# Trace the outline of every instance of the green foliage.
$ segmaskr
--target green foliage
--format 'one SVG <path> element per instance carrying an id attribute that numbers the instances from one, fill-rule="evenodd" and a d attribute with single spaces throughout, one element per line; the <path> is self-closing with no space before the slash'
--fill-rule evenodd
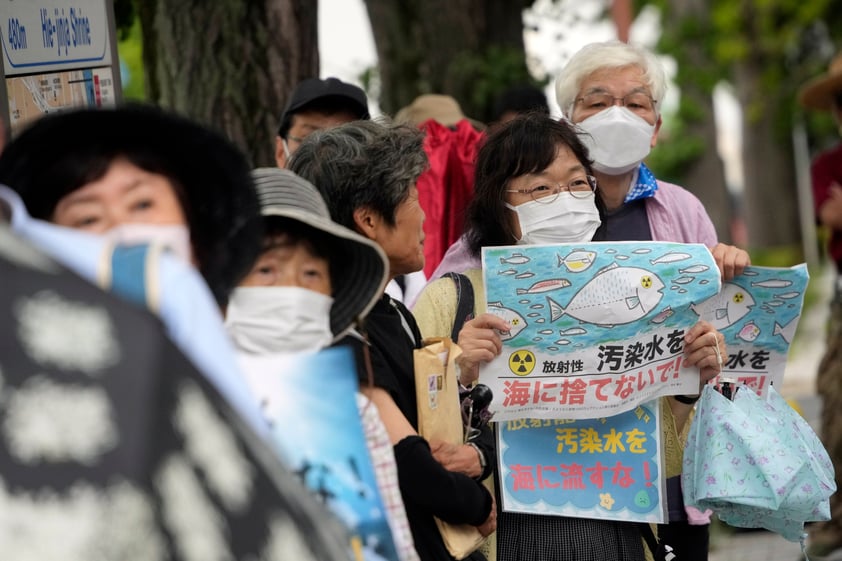
<path id="1" fill-rule="evenodd" d="M 118 42 L 118 53 L 121 64 L 125 66 L 128 73 L 128 80 L 123 82 L 123 99 L 142 101 L 146 99 L 144 69 L 142 57 L 142 38 L 139 18 L 135 18 L 131 26 Z"/>
<path id="2" fill-rule="evenodd" d="M 465 113 L 486 122 L 492 118 L 493 104 L 497 95 L 508 87 L 517 84 L 531 84 L 543 89 L 550 79 L 546 76 L 539 80 L 532 78 L 524 64 L 523 51 L 509 47 L 492 46 L 480 53 L 470 53 L 466 52 L 455 58 L 449 69 L 451 75 L 464 77 L 463 81 L 466 85 L 465 92 L 462 98 Z"/>
<path id="3" fill-rule="evenodd" d="M 691 135 L 687 130 L 686 122 L 678 118 L 664 120 L 669 125 L 664 125 L 659 135 L 661 139 L 646 160 L 646 164 L 650 167 L 657 177 L 669 182 L 682 183 L 683 174 L 686 169 L 703 154 L 707 147 L 702 139 Z M 670 141 L 670 139 L 682 139 L 679 141 Z"/>
<path id="4" fill-rule="evenodd" d="M 136 9 L 135 2 L 140 0 L 113 0 L 115 18 L 118 37 L 119 42 L 125 40 L 129 35 L 135 23 L 136 17 Z"/>
<path id="5" fill-rule="evenodd" d="M 658 7 L 665 23 L 656 50 L 674 57 L 679 67 L 674 81 L 683 89 L 711 93 L 718 82 L 732 80 L 742 64 L 758 71 L 754 95 L 741 100 L 746 117 L 753 122 L 768 118 L 773 121 L 776 140 L 781 143 L 790 143 L 792 125 L 798 107 L 796 99 L 798 88 L 810 77 L 826 68 L 828 43 L 841 41 L 842 37 L 828 38 L 828 30 L 838 33 L 842 26 L 842 10 L 833 9 L 833 0 L 707 0 L 706 17 L 689 16 L 682 19 L 675 15 L 680 3 L 673 0 L 635 0 L 634 5 L 636 13 L 648 4 Z M 679 109 L 671 118 L 663 134 L 683 139 L 681 143 L 661 142 L 649 158 L 657 174 L 680 181 L 681 170 L 703 153 L 704 147 L 699 139 L 688 137 L 689 125 L 704 117 L 683 94 Z M 827 127 L 825 123 L 818 128 L 826 135 Z"/>
<path id="6" fill-rule="evenodd" d="M 790 246 L 784 246 L 760 248 L 752 248 L 750 252 L 751 255 L 752 265 L 768 267 L 789 267 L 804 262 L 803 248 L 799 245 L 794 245 Z"/>

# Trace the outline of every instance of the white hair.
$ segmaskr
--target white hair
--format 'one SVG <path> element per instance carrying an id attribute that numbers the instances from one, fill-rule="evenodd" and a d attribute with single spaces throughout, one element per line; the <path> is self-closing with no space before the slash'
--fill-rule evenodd
<path id="1" fill-rule="evenodd" d="M 598 70 L 636 66 L 643 70 L 643 77 L 650 90 L 652 98 L 659 103 L 663 100 L 667 87 L 666 74 L 662 64 L 655 55 L 641 46 L 623 43 L 619 41 L 608 41 L 588 44 L 574 54 L 556 78 L 555 90 L 557 103 L 566 117 L 571 117 L 578 92 L 584 79 Z M 655 113 L 659 113 L 657 103 Z"/>

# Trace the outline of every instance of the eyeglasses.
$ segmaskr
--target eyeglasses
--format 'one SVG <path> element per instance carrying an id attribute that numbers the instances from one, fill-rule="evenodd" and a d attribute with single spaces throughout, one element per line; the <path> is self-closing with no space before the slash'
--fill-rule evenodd
<path id="1" fill-rule="evenodd" d="M 569 192 L 574 198 L 583 199 L 593 195 L 597 187 L 597 181 L 595 177 L 587 175 L 575 178 L 566 184 L 558 184 L 554 186 L 540 185 L 530 189 L 518 190 L 506 190 L 507 193 L 516 193 L 525 195 L 529 194 L 533 201 L 543 204 L 548 204 L 554 202 L 558 197 L 561 192 Z"/>
<path id="2" fill-rule="evenodd" d="M 603 92 L 601 93 L 592 93 L 576 99 L 576 103 L 581 103 L 584 110 L 591 112 L 597 112 L 612 106 L 619 100 L 623 106 L 636 113 L 651 113 L 654 109 L 656 102 L 650 95 L 644 92 L 633 92 L 621 97 L 613 97 L 610 93 Z"/>

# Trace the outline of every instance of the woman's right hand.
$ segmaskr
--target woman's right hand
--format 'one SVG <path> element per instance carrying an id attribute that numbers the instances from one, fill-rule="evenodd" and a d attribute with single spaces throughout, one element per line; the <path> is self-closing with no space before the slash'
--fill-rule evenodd
<path id="1" fill-rule="evenodd" d="M 484 523 L 476 527 L 484 538 L 493 533 L 496 529 L 496 516 L 497 512 L 496 503 L 492 495 L 492 505 L 490 513 L 488 517 Z"/>
<path id="2" fill-rule="evenodd" d="M 478 379 L 480 364 L 489 362 L 502 352 L 502 343 L 499 333 L 509 331 L 511 327 L 507 322 L 494 314 L 484 313 L 465 323 L 458 337 L 458 344 L 463 353 L 455 360 L 460 369 L 460 383 L 464 386 L 468 386 Z"/>

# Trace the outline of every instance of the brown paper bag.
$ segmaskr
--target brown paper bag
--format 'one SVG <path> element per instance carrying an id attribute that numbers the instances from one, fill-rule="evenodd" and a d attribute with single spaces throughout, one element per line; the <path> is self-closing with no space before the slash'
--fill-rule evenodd
<path id="1" fill-rule="evenodd" d="M 428 440 L 440 440 L 455 444 L 463 444 L 464 434 L 459 397 L 459 385 L 456 373 L 455 359 L 461 354 L 461 349 L 448 338 L 426 339 L 422 348 L 416 350 L 414 354 L 414 362 L 418 412 L 419 434 Z M 463 559 L 480 546 L 484 538 L 476 527 L 469 525 L 454 525 L 435 519 L 450 555 L 457 559 Z"/>

